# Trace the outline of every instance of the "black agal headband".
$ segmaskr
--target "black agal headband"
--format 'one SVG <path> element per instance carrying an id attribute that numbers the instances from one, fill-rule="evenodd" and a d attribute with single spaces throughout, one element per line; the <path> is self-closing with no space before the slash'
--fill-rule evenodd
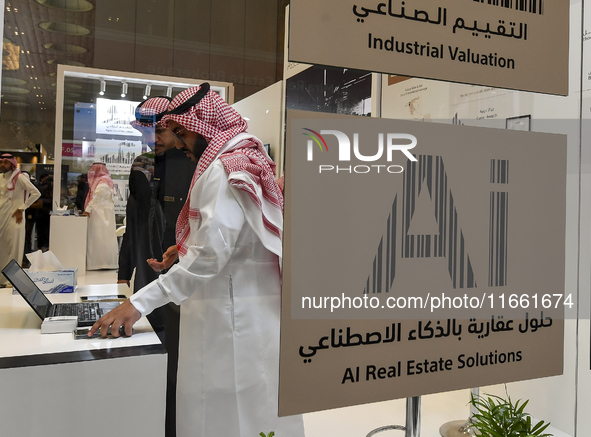
<path id="1" fill-rule="evenodd" d="M 201 99 L 207 94 L 210 89 L 210 83 L 203 83 L 197 93 L 177 107 L 173 109 L 168 111 L 167 114 L 171 114 L 178 115 L 182 114 L 188 111 L 192 107 L 198 104 Z"/>

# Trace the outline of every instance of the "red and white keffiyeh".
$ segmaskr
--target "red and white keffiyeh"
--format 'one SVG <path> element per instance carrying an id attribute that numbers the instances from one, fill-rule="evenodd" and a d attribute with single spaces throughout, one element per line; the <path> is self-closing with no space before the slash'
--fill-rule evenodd
<path id="1" fill-rule="evenodd" d="M 247 130 L 247 122 L 216 93 L 210 90 L 197 104 L 181 114 L 166 114 L 160 123 L 167 128 L 169 121 L 174 121 L 190 131 L 200 133 L 207 141 L 208 145 L 200 159 L 191 184 L 187 200 L 177 220 L 176 231 L 177 248 L 180 256 L 184 256 L 188 250 L 187 242 L 190 233 L 189 216 L 198 216 L 200 212 L 190 207 L 190 194 L 196 182 L 218 155 L 223 146 L 233 138 Z M 275 164 L 267 155 L 261 142 L 254 137 L 245 136 L 240 141 L 221 154 L 220 159 L 228 175 L 228 181 L 231 186 L 248 193 L 267 232 L 280 242 L 282 225 L 270 216 L 281 216 L 283 208 L 283 195 L 275 179 Z M 168 109 L 172 111 L 197 93 L 201 87 L 195 87 L 183 91 L 174 98 Z"/>
<path id="2" fill-rule="evenodd" d="M 152 97 L 139 104 L 136 110 L 136 120 L 130 123 L 132 127 L 141 132 L 146 130 L 153 129 L 156 124 L 159 123 L 162 117 L 167 111 L 170 99 L 165 97 Z"/>
<path id="3" fill-rule="evenodd" d="M 86 198 L 84 207 L 86 208 L 92 199 L 95 191 L 97 187 L 100 183 L 104 183 L 108 185 L 114 190 L 114 185 L 111 178 L 110 173 L 107 167 L 104 163 L 98 162 L 99 163 L 94 163 L 88 172 L 87 176 L 88 180 L 89 188 L 88 194 Z"/>
<path id="4" fill-rule="evenodd" d="M 12 166 L 12 173 L 10 179 L 7 184 L 8 195 L 10 200 L 12 199 L 13 192 L 15 188 L 17 179 L 21 172 L 19 168 L 15 157 L 11 154 L 5 153 L 0 157 L 2 160 L 6 160 L 10 162 Z"/>

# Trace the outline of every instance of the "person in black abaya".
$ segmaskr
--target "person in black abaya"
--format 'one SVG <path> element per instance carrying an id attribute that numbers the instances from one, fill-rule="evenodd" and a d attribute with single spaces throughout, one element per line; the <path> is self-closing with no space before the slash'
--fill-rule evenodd
<path id="1" fill-rule="evenodd" d="M 170 130 L 161 126 L 159 122 L 167 109 L 170 99 L 163 97 L 153 97 L 142 102 L 136 110 L 136 121 L 132 122 L 132 126 L 141 132 L 145 141 L 154 150 L 154 154 L 145 154 L 138 157 L 133 164 L 129 179 L 130 195 L 127 202 L 126 215 L 127 224 L 119 255 L 118 283 L 125 283 L 129 286 L 134 271 L 134 293 L 157 278 L 161 272 L 155 272 L 148 263 L 147 259 L 161 259 L 167 248 L 176 244 L 175 231 L 177 218 L 186 200 L 189 188 L 196 166 L 182 151 L 176 148 L 177 141 Z M 170 303 L 150 313 L 148 319 L 168 352 L 166 418 L 166 437 L 174 437 L 176 433 L 175 423 L 176 413 L 176 375 L 178 364 L 178 350 L 180 310 L 178 305 Z"/>
<path id="2" fill-rule="evenodd" d="M 88 179 L 86 174 L 80 174 L 77 179 L 77 191 L 75 199 L 75 205 L 80 212 L 84 212 L 84 206 L 87 195 L 89 190 Z"/>
<path id="3" fill-rule="evenodd" d="M 155 256 L 163 256 L 162 241 L 164 230 L 164 217 L 162 209 L 158 201 L 154 199 L 154 183 L 153 179 L 154 157 L 146 154 L 137 158 L 133 165 L 129 178 L 129 195 L 126 208 L 126 229 L 121 246 L 119 257 L 119 270 L 118 274 L 119 282 L 126 282 L 128 285 L 135 269 L 134 292 L 140 289 L 158 277 L 158 273 L 154 272 L 146 260 Z"/>

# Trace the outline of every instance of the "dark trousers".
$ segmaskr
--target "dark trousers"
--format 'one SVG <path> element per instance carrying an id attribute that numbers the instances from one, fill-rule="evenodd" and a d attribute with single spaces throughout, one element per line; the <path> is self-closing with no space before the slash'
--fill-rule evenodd
<path id="1" fill-rule="evenodd" d="M 37 247 L 40 249 L 49 247 L 50 225 L 50 215 L 48 214 L 41 213 L 38 214 L 36 223 L 37 227 Z"/>
<path id="2" fill-rule="evenodd" d="M 167 351 L 167 379 L 166 402 L 165 437 L 176 437 L 176 392 L 178 361 L 179 335 L 180 307 L 172 303 L 170 303 L 162 307 L 158 308 L 149 315 L 147 317 L 156 333 Z"/>
<path id="3" fill-rule="evenodd" d="M 25 234 L 25 246 L 24 253 L 25 255 L 34 251 L 35 249 L 35 239 L 33 233 L 33 229 L 35 225 L 35 217 L 26 210 Z M 28 259 L 24 255 L 23 263 L 28 266 Z"/>

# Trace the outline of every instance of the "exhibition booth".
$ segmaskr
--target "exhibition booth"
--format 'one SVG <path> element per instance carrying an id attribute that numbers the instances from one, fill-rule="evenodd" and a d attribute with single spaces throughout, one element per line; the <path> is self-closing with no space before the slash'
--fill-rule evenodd
<path id="1" fill-rule="evenodd" d="M 558 437 L 586 436 L 591 431 L 591 274 L 591 86 L 590 18 L 583 2 L 531 2 L 519 9 L 475 0 L 465 9 L 458 1 L 436 6 L 417 0 L 411 5 L 375 4 L 328 1 L 316 6 L 304 0 L 291 4 L 291 18 L 286 20 L 283 79 L 235 103 L 233 82 L 208 81 L 213 89 L 248 122 L 248 132 L 259 138 L 285 181 L 279 416 L 303 414 L 306 436 L 460 436 L 471 414 L 470 396 L 497 396 L 525 402 L 534 422 L 551 423 L 545 432 Z M 2 418 L 7 435 L 36 435 L 70 417 L 64 436 L 92 422 L 101 436 L 107 426 L 99 410 L 109 404 L 108 429 L 120 435 L 164 436 L 166 351 L 144 317 L 131 338 L 80 341 L 67 334 L 40 335 L 40 322 L 20 297 L 4 290 L 0 296 L 0 377 L 5 387 Z M 49 296 L 55 302 L 77 302 L 82 295 L 130 295 L 130 287 L 116 283 L 114 271 L 86 272 L 87 221 L 74 206 L 78 180 L 96 161 L 106 164 L 113 182 L 117 232 L 123 234 L 131 168 L 135 158 L 151 150 L 144 137 L 131 127 L 139 102 L 154 95 L 172 97 L 204 80 L 63 65 L 57 65 L 53 203 L 50 249 L 66 268 L 77 268 L 79 285 L 74 293 Z M 460 65 L 459 54 L 474 42 L 473 52 Z M 474 56 L 479 43 L 490 44 L 478 62 Z M 446 32 L 424 37 L 426 25 Z M 30 391 L 42 386 L 31 409 Z M 397 22 L 395 34 L 385 20 Z M 122 404 L 121 413 L 111 411 L 114 404 Z M 124 406 L 133 403 L 133 415 Z"/>

